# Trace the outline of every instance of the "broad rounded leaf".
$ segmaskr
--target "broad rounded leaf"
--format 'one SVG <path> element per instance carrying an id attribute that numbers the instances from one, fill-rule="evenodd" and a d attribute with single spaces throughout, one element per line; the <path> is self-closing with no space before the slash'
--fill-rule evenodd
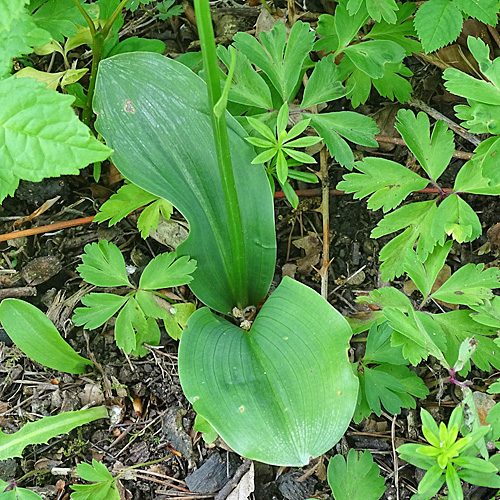
<path id="1" fill-rule="evenodd" d="M 248 458 L 278 465 L 301 466 L 330 449 L 343 435 L 352 417 L 357 400 L 358 382 L 352 371 L 346 352 L 351 331 L 345 319 L 313 290 L 289 278 L 285 278 L 265 303 L 249 331 L 239 328 L 204 308 L 192 315 L 181 338 L 179 352 L 179 373 L 184 392 L 196 411 L 202 415 L 237 453 Z"/>
<path id="2" fill-rule="evenodd" d="M 47 367 L 67 373 L 85 373 L 87 365 L 93 366 L 91 361 L 78 355 L 68 343 L 64 340 L 48 317 L 36 307 L 24 301 L 16 299 L 5 299 L 0 305 L 0 320 L 4 329 L 17 347 L 33 360 Z"/>
<path id="3" fill-rule="evenodd" d="M 227 114 L 233 169 L 244 231 L 242 235 L 244 250 L 243 255 L 233 255 L 228 236 L 228 221 L 207 106 L 207 91 L 204 81 L 180 63 L 152 53 L 128 53 L 104 60 L 100 65 L 94 104 L 98 117 L 96 126 L 109 145 L 115 149 L 113 161 L 124 176 L 143 189 L 168 200 L 186 217 L 190 224 L 190 236 L 177 248 L 177 255 L 188 255 L 199 263 L 190 286 L 199 299 L 215 310 L 228 314 L 234 306 L 243 307 L 252 304 L 257 305 L 266 294 L 273 276 L 275 259 L 275 242 L 272 194 L 264 168 L 250 165 L 256 153 L 244 139 L 246 135 L 241 126 Z M 235 282 L 236 268 L 245 275 L 244 286 L 238 287 Z"/>

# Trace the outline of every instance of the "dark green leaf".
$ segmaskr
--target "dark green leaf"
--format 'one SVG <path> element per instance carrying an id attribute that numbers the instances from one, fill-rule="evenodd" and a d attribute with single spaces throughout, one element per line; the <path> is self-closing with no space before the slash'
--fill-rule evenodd
<path id="1" fill-rule="evenodd" d="M 343 317 L 315 292 L 300 283 L 285 277 L 277 289 L 264 304 L 248 332 L 211 313 L 207 308 L 200 309 L 188 319 L 188 327 L 182 334 L 179 351 L 179 373 L 184 392 L 196 411 L 206 418 L 229 446 L 242 456 L 269 463 L 281 465 L 301 465 L 331 448 L 345 432 L 353 413 L 356 402 L 358 383 L 352 372 L 346 353 L 351 331 Z"/>
<path id="2" fill-rule="evenodd" d="M 110 51 L 107 57 L 111 57 L 118 54 L 138 51 L 147 52 L 152 52 L 162 54 L 165 52 L 166 46 L 162 40 L 141 38 L 134 36 L 121 41 Z"/>
<path id="3" fill-rule="evenodd" d="M 34 20 L 38 27 L 48 31 L 56 41 L 63 42 L 65 37 L 71 37 L 77 33 L 77 24 L 83 25 L 85 21 L 82 15 L 75 4 L 72 0 L 50 0 L 43 5 L 32 15 L 32 19 Z"/>
<path id="4" fill-rule="evenodd" d="M 139 283 L 139 288 L 151 290 L 152 289 L 168 288 L 182 285 L 191 282 L 192 278 L 192 274 L 196 268 L 196 262 L 192 260 L 187 256 L 176 258 L 176 254 L 172 252 L 170 253 L 162 253 L 149 262 L 142 274 Z"/>
<path id="5" fill-rule="evenodd" d="M 188 255 L 199 263 L 190 287 L 201 301 L 220 312 L 229 313 L 234 306 L 245 307 L 250 304 L 258 304 L 266 294 L 274 272 L 275 254 L 274 226 L 268 222 L 273 219 L 273 203 L 271 190 L 264 168 L 250 165 L 255 155 L 252 147 L 244 140 L 245 132 L 231 117 L 227 115 L 233 167 L 244 231 L 242 235 L 245 251 L 243 255 L 232 255 L 227 235 L 227 215 L 213 140 L 213 135 L 207 110 L 205 83 L 185 66 L 156 54 L 148 53 L 131 53 L 119 55 L 101 62 L 94 105 L 99 115 L 96 125 L 100 132 L 116 150 L 112 160 L 124 176 L 145 190 L 170 201 L 189 220 L 190 232 L 188 239 L 177 248 L 177 255 Z M 247 276 L 241 289 L 235 290 L 235 269 L 242 269 Z M 176 120 L 183 116 L 183 126 L 179 127 Z"/>

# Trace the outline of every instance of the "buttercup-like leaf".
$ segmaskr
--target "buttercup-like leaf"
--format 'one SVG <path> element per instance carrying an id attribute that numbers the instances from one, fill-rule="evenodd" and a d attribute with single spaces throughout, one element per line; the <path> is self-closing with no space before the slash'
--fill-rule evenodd
<path id="1" fill-rule="evenodd" d="M 346 351 L 351 332 L 346 320 L 314 291 L 286 276 L 260 310 L 250 330 L 246 331 L 211 313 L 207 308 L 200 309 L 188 320 L 188 327 L 182 334 L 179 351 L 179 373 L 184 392 L 196 411 L 202 415 L 237 453 L 248 458 L 279 465 L 301 465 L 332 447 L 342 436 L 352 416 L 356 402 L 358 382 L 351 370 Z"/>
<path id="2" fill-rule="evenodd" d="M 192 281 L 192 274 L 196 268 L 196 262 L 185 256 L 176 259 L 176 253 L 163 253 L 154 258 L 145 268 L 140 278 L 139 287 L 145 289 L 153 289 L 168 288 L 183 285 Z"/>
<path id="3" fill-rule="evenodd" d="M 127 297 L 106 293 L 91 293 L 86 295 L 81 299 L 85 307 L 79 307 L 75 309 L 72 319 L 73 323 L 77 326 L 84 326 L 84 328 L 92 330 L 102 325 L 118 312 L 121 307 L 128 301 Z"/>

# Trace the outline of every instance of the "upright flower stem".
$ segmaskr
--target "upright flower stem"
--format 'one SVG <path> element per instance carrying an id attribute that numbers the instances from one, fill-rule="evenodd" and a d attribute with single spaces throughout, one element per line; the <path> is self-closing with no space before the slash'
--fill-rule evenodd
<path id="1" fill-rule="evenodd" d="M 206 76 L 208 91 L 209 111 L 213 130 L 216 153 L 229 227 L 229 238 L 232 255 L 225 257 L 234 263 L 235 281 L 235 296 L 241 295 L 237 290 L 241 291 L 245 289 L 244 263 L 245 259 L 245 248 L 243 242 L 243 230 L 241 214 L 232 166 L 225 113 L 214 113 L 214 106 L 218 103 L 222 93 L 220 84 L 215 42 L 209 4 L 208 0 L 194 0 L 195 11 L 200 41 L 203 65 Z M 239 307 L 245 307 L 250 304 L 234 304 Z"/>
<path id="2" fill-rule="evenodd" d="M 122 0 L 105 24 L 102 30 L 96 30 L 95 26 L 93 21 L 84 9 L 78 0 L 73 0 L 85 19 L 89 27 L 92 38 L 92 62 L 90 79 L 88 88 L 86 105 L 82 114 L 82 122 L 89 126 L 90 126 L 93 117 L 92 102 L 95 90 L 98 66 L 102 58 L 102 53 L 103 45 L 109 33 L 114 22 L 127 2 L 129 0 Z"/>

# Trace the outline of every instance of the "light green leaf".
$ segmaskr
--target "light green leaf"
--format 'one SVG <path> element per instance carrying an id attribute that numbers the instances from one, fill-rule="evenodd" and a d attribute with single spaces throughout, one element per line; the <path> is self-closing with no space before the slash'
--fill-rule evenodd
<path id="1" fill-rule="evenodd" d="M 318 114 L 302 114 L 303 118 L 310 119 L 310 124 L 318 133 L 320 137 L 322 137 L 329 152 L 341 165 L 351 167 L 354 160 L 352 151 L 348 144 L 341 137 L 341 136 L 352 142 L 369 147 L 377 147 L 378 144 L 374 138 L 375 134 L 379 132 L 375 122 L 369 117 L 356 113 L 348 111 L 342 111 L 340 112 Z"/>
<path id="2" fill-rule="evenodd" d="M 454 3 L 448 0 L 429 0 L 420 6 L 415 15 L 414 23 L 415 27 L 424 49 L 428 53 L 434 51 L 454 41 L 459 36 L 462 26 L 463 19 L 460 11 Z"/>
<path id="3" fill-rule="evenodd" d="M 404 50 L 398 43 L 387 40 L 371 40 L 365 42 L 348 46 L 343 51 L 346 57 L 349 58 L 356 68 L 373 78 L 382 78 L 384 75 L 384 66 L 387 64 L 396 64 L 401 62 L 406 54 Z"/>
<path id="4" fill-rule="evenodd" d="M 5 299 L 0 304 L 0 320 L 4 329 L 17 347 L 33 360 L 49 368 L 69 373 L 85 373 L 87 366 L 93 366 L 91 361 L 78 355 L 68 343 L 64 340 L 48 317 L 37 308 L 27 302 L 16 299 Z"/>
<path id="5" fill-rule="evenodd" d="M 137 328 L 136 339 L 136 348 L 132 351 L 132 355 L 138 357 L 145 356 L 149 351 L 142 344 L 147 344 L 153 346 L 158 346 L 160 343 L 161 333 L 155 317 L 147 317 L 146 320 L 146 328 Z"/>
<path id="6" fill-rule="evenodd" d="M 490 80 L 497 89 L 500 87 L 500 59 L 496 59 L 492 62 L 490 59 L 490 48 L 480 38 L 476 38 L 470 35 L 467 40 L 467 44 L 469 49 L 479 65 L 480 70 L 487 79 Z M 495 12 L 494 17 L 495 21 L 492 25 L 496 25 L 496 12 Z M 476 0 L 472 0 L 474 1 L 469 3 L 472 5 Z M 498 10 L 498 5 L 496 5 L 495 10 Z M 494 4 L 497 0 L 493 0 Z M 492 0 L 485 0 L 488 1 Z"/>
<path id="7" fill-rule="evenodd" d="M 248 332 L 211 313 L 207 308 L 200 309 L 188 319 L 188 327 L 182 334 L 179 351 L 179 373 L 184 392 L 196 411 L 207 419 L 228 445 L 242 456 L 277 465 L 303 465 L 332 447 L 344 433 L 352 417 L 357 397 L 358 383 L 352 372 L 346 351 L 351 332 L 346 320 L 315 292 L 300 283 L 285 277 L 263 306 Z"/>
<path id="8" fill-rule="evenodd" d="M 455 150 L 453 138 L 453 134 L 444 121 L 437 121 L 435 125 L 429 141 L 430 129 L 428 116 L 425 113 L 421 112 L 415 117 L 412 111 L 401 109 L 398 113 L 397 118 L 398 122 L 395 126 L 405 141 L 408 147 L 415 156 L 423 168 L 432 180 L 437 181 L 448 165 Z"/>
<path id="9" fill-rule="evenodd" d="M 206 86 L 202 79 L 181 64 L 154 53 L 130 53 L 103 60 L 100 64 L 94 105 L 98 114 L 96 126 L 109 145 L 117 149 L 112 160 L 125 177 L 143 189 L 169 201 L 186 217 L 190 225 L 190 235 L 177 249 L 177 256 L 188 255 L 199 263 L 190 287 L 200 300 L 219 312 L 229 313 L 234 306 L 243 307 L 258 303 L 266 295 L 274 273 L 275 253 L 275 237 L 273 225 L 268 222 L 273 219 L 273 199 L 268 179 L 263 168 L 249 166 L 256 153 L 244 139 L 246 134 L 233 118 L 227 115 L 233 169 L 244 231 L 242 235 L 244 255 L 233 255 L 227 235 L 227 215 L 207 107 Z M 235 282 L 236 268 L 246 275 L 243 286 L 237 286 Z M 184 117 L 183 127 L 178 127 L 176 121 L 180 115 Z M 186 137 L 197 138 L 186 142 Z"/>
<path id="10" fill-rule="evenodd" d="M 106 481 L 113 480 L 113 477 L 104 464 L 92 458 L 92 465 L 82 462 L 78 465 L 76 469 L 76 473 L 83 479 L 87 481 L 96 482 Z"/>
<path id="11" fill-rule="evenodd" d="M 117 317 L 115 325 L 115 337 L 117 346 L 122 349 L 127 354 L 129 354 L 141 345 L 137 343 L 136 335 L 140 332 L 144 332 L 148 327 L 146 318 L 136 299 L 130 296 L 125 305 L 121 310 Z"/>
<path id="12" fill-rule="evenodd" d="M 125 265 L 125 261 L 121 252 L 116 245 L 106 240 L 102 240 L 98 243 L 87 244 L 84 249 L 84 253 L 82 257 L 83 264 L 79 265 L 77 269 L 83 280 L 94 285 L 102 287 L 114 287 L 125 286 L 132 287 L 128 279 Z"/>
<path id="13" fill-rule="evenodd" d="M 0 19 L 0 31 L 9 31 L 11 28 L 22 15 L 25 11 L 24 7 L 30 0 L 0 0 L 0 11 L 2 15 Z"/>
<path id="14" fill-rule="evenodd" d="M 472 305 L 479 305 L 484 303 L 484 301 L 493 297 L 493 289 L 500 288 L 500 270 L 494 267 L 484 270 L 484 264 L 473 265 L 473 263 L 469 263 L 460 268 L 435 292 L 430 297 L 454 304 Z"/>
<path id="15" fill-rule="evenodd" d="M 112 151 L 90 135 L 90 129 L 81 123 L 70 106 L 75 98 L 46 89 L 45 85 L 29 78 L 20 78 L 11 77 L 0 81 L 0 161 L 0 201 L 4 199 L 8 194 L 12 195 L 17 187 L 20 179 L 38 182 L 45 177 L 53 177 L 65 174 L 76 174 L 91 162 L 105 160 Z"/>
<path id="16" fill-rule="evenodd" d="M 158 228 L 159 219 L 160 213 L 166 220 L 170 219 L 173 212 L 173 207 L 171 203 L 163 199 L 158 199 L 144 208 L 137 221 L 137 226 L 143 239 L 145 239 L 149 236 L 150 232 Z"/>
<path id="17" fill-rule="evenodd" d="M 454 193 L 447 196 L 441 203 L 437 209 L 431 228 L 431 234 L 435 241 L 443 244 L 446 238 L 446 235 L 451 236 L 455 240 L 460 243 L 467 241 L 472 241 L 479 237 L 482 233 L 482 227 L 478 217 L 470 205 Z"/>
<path id="18" fill-rule="evenodd" d="M 346 95 L 347 91 L 340 80 L 340 75 L 338 67 L 336 63 L 334 54 L 330 54 L 317 62 L 313 71 L 305 88 L 300 108 L 304 109 L 322 103 L 338 99 Z"/>
<path id="19" fill-rule="evenodd" d="M 88 70 L 87 68 L 77 69 L 67 69 L 67 70 L 55 73 L 51 73 L 40 71 L 30 67 L 26 67 L 14 74 L 18 78 L 32 78 L 46 85 L 47 89 L 56 90 L 60 84 L 62 89 L 69 84 L 75 83 L 83 77 Z"/>
<path id="20" fill-rule="evenodd" d="M 474 321 L 483 325 L 496 329 L 500 329 L 500 296 L 495 296 L 490 299 L 486 300 L 482 305 L 472 305 L 471 308 L 474 312 L 470 316 Z"/>
<path id="21" fill-rule="evenodd" d="M 500 90 L 491 83 L 481 80 L 475 78 L 454 68 L 447 68 L 443 74 L 445 80 L 445 86 L 448 91 L 452 93 L 466 98 L 475 101 L 496 106 L 500 105 Z"/>
<path id="22" fill-rule="evenodd" d="M 45 443 L 49 440 L 61 434 L 67 433 L 75 428 L 101 418 L 107 418 L 108 414 L 105 406 L 77 411 L 64 412 L 55 416 L 44 417 L 38 421 L 25 424 L 20 430 L 13 434 L 6 434 L 0 431 L 0 460 L 4 460 L 15 457 L 21 457 L 25 446 Z"/>
<path id="23" fill-rule="evenodd" d="M 454 0 L 454 4 L 468 16 L 472 17 L 492 26 L 497 25 L 497 15 L 499 8 L 498 0 Z"/>
<path id="24" fill-rule="evenodd" d="M 374 210 L 381 208 L 386 212 L 395 208 L 412 192 L 425 188 L 429 182 L 404 166 L 392 161 L 381 158 L 369 157 L 363 161 L 355 163 L 355 168 L 363 173 L 349 173 L 343 176 L 343 180 L 337 185 L 338 189 L 343 190 L 347 193 L 354 193 L 354 199 L 360 199 L 370 195 L 367 205 L 369 209 Z"/>
<path id="25" fill-rule="evenodd" d="M 118 312 L 118 310 L 128 301 L 127 297 L 106 293 L 91 293 L 86 295 L 82 299 L 82 303 L 87 307 L 80 307 L 75 309 L 72 319 L 73 323 L 77 326 L 84 326 L 84 328 L 90 330 L 95 329 L 102 325 Z"/>
<path id="26" fill-rule="evenodd" d="M 282 151 L 292 158 L 301 163 L 308 164 L 312 164 L 317 162 L 314 158 L 307 154 L 302 152 L 287 148 L 283 148 L 283 150 Z M 287 170 L 287 176 L 288 174 L 288 168 Z"/>
<path id="27" fill-rule="evenodd" d="M 116 44 L 113 48 L 107 55 L 108 58 L 118 54 L 138 51 L 145 52 L 152 52 L 162 54 L 165 52 L 166 46 L 163 41 L 156 39 L 152 39 L 140 38 L 136 36 L 132 36 L 123 40 Z"/>
<path id="28" fill-rule="evenodd" d="M 377 40 L 390 40 L 397 43 L 404 48 L 407 56 L 422 50 L 421 43 L 411 37 L 416 37 L 416 33 L 411 19 L 409 19 L 413 14 L 416 7 L 413 2 L 403 3 L 397 3 L 398 9 L 396 12 L 396 22 L 393 24 L 383 20 L 374 24 L 372 28 L 366 37 Z"/>
<path id="29" fill-rule="evenodd" d="M 131 183 L 126 183 L 101 206 L 99 211 L 94 218 L 94 222 L 103 222 L 109 219 L 109 226 L 114 225 L 126 217 L 132 212 L 143 206 L 147 205 L 153 201 L 158 199 L 158 197 L 146 191 Z"/>
<path id="30" fill-rule="evenodd" d="M 445 475 L 443 470 L 437 463 L 431 467 L 421 480 L 418 486 L 418 493 L 419 497 L 427 499 L 434 497 L 434 495 L 438 493 L 445 481 Z"/>
<path id="31" fill-rule="evenodd" d="M 371 80 L 373 85 L 377 91 L 382 97 L 386 97 L 392 100 L 397 99 L 400 103 L 404 103 L 411 97 L 412 89 L 410 82 L 402 77 L 409 77 L 413 76 L 413 73 L 401 63 L 395 64 L 386 64 L 384 68 L 384 74 L 383 78 Z"/>
<path id="32" fill-rule="evenodd" d="M 217 439 L 218 435 L 209 422 L 200 415 L 198 414 L 195 419 L 194 425 L 193 426 L 193 430 L 203 433 L 203 439 L 208 445 Z"/>
<path id="33" fill-rule="evenodd" d="M 17 0 L 2 0 L 2 3 L 8 3 L 9 7 L 0 6 L 0 11 L 2 14 L 0 23 L 9 23 L 13 20 L 11 16 L 19 14 L 18 18 L 11 25 L 0 28 L 0 78 L 11 70 L 12 63 L 12 59 L 21 55 L 33 52 L 33 47 L 44 45 L 51 41 L 52 37 L 48 32 L 42 29 L 38 28 L 24 7 L 18 13 L 16 5 Z M 10 22 L 8 13 L 4 18 L 3 14 L 12 8 L 10 15 Z"/>
<path id="34" fill-rule="evenodd" d="M 170 336 L 175 340 L 179 340 L 181 336 L 183 330 L 186 328 L 188 319 L 196 310 L 196 306 L 192 303 L 177 303 L 173 308 L 177 311 L 172 315 L 168 315 L 163 318 L 165 329 Z"/>
<path id="35" fill-rule="evenodd" d="M 386 322 L 379 324 L 374 324 L 370 329 L 367 338 L 366 349 L 362 360 L 366 363 L 389 363 L 393 365 L 403 365 L 407 364 L 407 360 L 403 357 L 401 347 L 394 347 L 390 345 L 390 338 L 393 331 Z"/>
<path id="36" fill-rule="evenodd" d="M 191 275 L 196 270 L 196 261 L 190 260 L 188 256 L 184 256 L 177 258 L 174 252 L 162 253 L 149 262 L 142 274 L 139 283 L 139 288 L 149 290 L 153 289 L 168 288 L 183 285 L 189 283 L 193 279 Z"/>
<path id="37" fill-rule="evenodd" d="M 384 479 L 380 474 L 380 470 L 378 466 L 373 460 L 371 453 L 367 451 L 361 453 L 351 449 L 347 456 L 347 462 L 339 453 L 330 459 L 327 471 L 328 482 L 331 488 L 335 500 L 379 500 L 385 492 Z"/>

